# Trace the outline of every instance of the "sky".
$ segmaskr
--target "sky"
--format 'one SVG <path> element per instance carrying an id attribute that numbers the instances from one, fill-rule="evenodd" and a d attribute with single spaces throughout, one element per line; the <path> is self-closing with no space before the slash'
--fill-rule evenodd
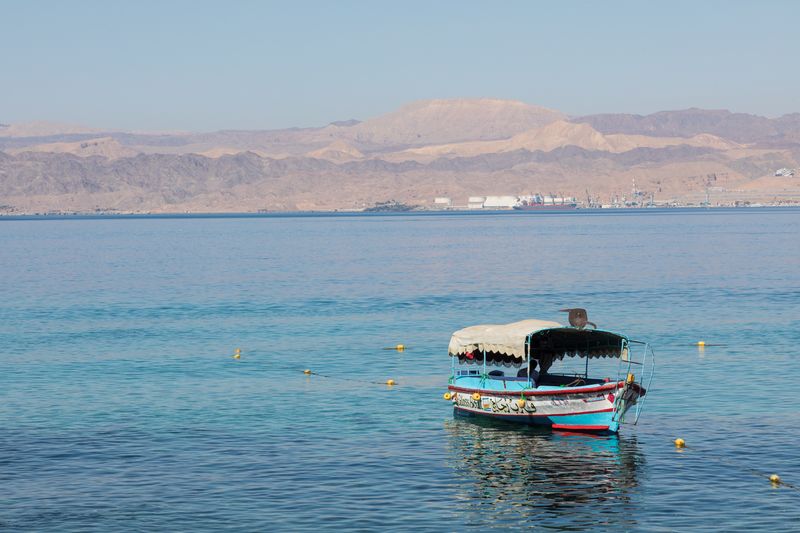
<path id="1" fill-rule="evenodd" d="M 576 115 L 610 112 L 646 113 L 695 107 L 753 113 L 772 117 L 800 110 L 800 2 L 792 1 L 508 1 L 231 1 L 80 1 L 0 0 L 0 124 L 44 120 L 126 130 L 174 130 L 262 129 L 321 126 L 335 120 L 372 118 L 419 99 L 485 97 L 519 100 Z"/>

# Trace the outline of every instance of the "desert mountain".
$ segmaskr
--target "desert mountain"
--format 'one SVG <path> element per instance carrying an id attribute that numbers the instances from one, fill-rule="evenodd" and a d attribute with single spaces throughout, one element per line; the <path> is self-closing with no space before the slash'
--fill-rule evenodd
<path id="1" fill-rule="evenodd" d="M 42 144 L 7 150 L 9 154 L 13 154 L 29 152 L 66 153 L 83 157 L 96 156 L 101 156 L 110 159 L 114 159 L 136 155 L 136 151 L 130 148 L 124 146 L 119 142 L 111 137 L 101 137 L 103 138 L 88 139 L 83 141 L 69 142 L 58 142 Z"/>
<path id="2" fill-rule="evenodd" d="M 434 196 L 450 196 L 458 206 L 474 195 L 513 195 L 541 192 L 607 201 L 613 196 L 629 195 L 633 178 L 639 190 L 658 201 L 698 202 L 711 190 L 719 201 L 800 201 L 800 177 L 775 177 L 776 170 L 800 168 L 800 113 L 774 119 L 724 111 L 698 110 L 668 111 L 647 115 L 598 115 L 570 118 L 559 112 L 519 102 L 489 99 L 424 100 L 364 121 L 339 121 L 323 127 L 252 131 L 230 130 L 205 133 L 176 133 L 98 132 L 90 128 L 44 125 L 9 125 L 0 127 L 0 209 L 6 212 L 119 210 L 124 211 L 230 211 L 316 209 L 360 209 L 391 199 L 419 205 L 430 205 Z"/>
<path id="3" fill-rule="evenodd" d="M 563 120 L 559 120 L 540 127 L 525 131 L 506 139 L 491 141 L 477 141 L 428 146 L 404 151 L 405 154 L 441 157 L 473 156 L 481 154 L 509 152 L 522 149 L 532 151 L 539 150 L 548 152 L 560 147 L 571 145 L 591 150 L 611 151 L 611 147 L 602 135 L 587 124 L 575 124 Z"/>
<path id="4" fill-rule="evenodd" d="M 345 128 L 336 128 L 334 135 L 368 147 L 384 147 L 420 146 L 436 143 L 447 143 L 463 141 L 504 139 L 525 131 L 545 125 L 565 117 L 562 113 L 552 110 L 515 101 L 491 99 L 457 99 L 453 100 L 426 100 L 407 105 L 394 112 Z"/>
<path id="5" fill-rule="evenodd" d="M 415 160 L 424 161 L 439 157 L 469 157 L 482 154 L 510 152 L 520 150 L 549 152 L 562 147 L 573 146 L 592 151 L 619 153 L 639 148 L 659 148 L 682 145 L 727 150 L 742 147 L 737 144 L 709 134 L 701 134 L 688 138 L 617 134 L 604 135 L 585 123 L 575 123 L 559 120 L 542 127 L 523 132 L 508 139 L 493 141 L 478 141 L 429 146 L 405 150 L 393 155 L 392 160 Z"/>
<path id="6" fill-rule="evenodd" d="M 323 148 L 309 152 L 307 156 L 314 158 L 341 162 L 364 158 L 364 154 L 354 147 L 343 140 L 338 140 Z"/>
<path id="7" fill-rule="evenodd" d="M 694 108 L 680 111 L 664 111 L 645 116 L 630 114 L 601 114 L 574 118 L 573 122 L 585 122 L 604 134 L 618 133 L 670 137 L 689 137 L 705 133 L 742 143 L 771 142 L 777 141 L 800 142 L 800 113 L 788 114 L 776 119 L 741 113 L 732 113 L 726 110 L 706 110 Z"/>

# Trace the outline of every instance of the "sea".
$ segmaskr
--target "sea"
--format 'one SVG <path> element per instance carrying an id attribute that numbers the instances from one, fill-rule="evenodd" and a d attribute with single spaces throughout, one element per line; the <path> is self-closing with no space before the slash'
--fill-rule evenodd
<path id="1" fill-rule="evenodd" d="M 547 531 L 800 531 L 800 412 L 797 393 L 800 371 L 800 210 L 789 208 L 601 210 L 564 213 L 482 213 L 258 216 L 96 217 L 3 217 L 0 221 L 0 531 L 462 531 L 528 529 Z M 655 353 L 655 372 L 637 425 L 623 425 L 618 435 L 588 435 L 454 417 L 451 403 L 444 400 L 450 368 L 447 346 L 451 332 L 469 325 L 535 318 L 565 322 L 568 307 L 584 307 L 597 326 L 649 342 Z"/>

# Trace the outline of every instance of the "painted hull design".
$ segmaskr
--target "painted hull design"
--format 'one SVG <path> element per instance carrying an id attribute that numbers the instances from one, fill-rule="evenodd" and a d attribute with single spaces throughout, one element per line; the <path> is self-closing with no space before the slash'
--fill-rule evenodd
<path id="1" fill-rule="evenodd" d="M 637 384 L 627 385 L 621 381 L 596 386 L 562 387 L 544 387 L 539 389 L 509 390 L 502 381 L 487 380 L 482 387 L 450 385 L 449 389 L 456 414 L 464 416 L 481 416 L 528 424 L 547 425 L 555 429 L 576 431 L 617 432 L 627 410 L 634 405 L 646 391 Z"/>

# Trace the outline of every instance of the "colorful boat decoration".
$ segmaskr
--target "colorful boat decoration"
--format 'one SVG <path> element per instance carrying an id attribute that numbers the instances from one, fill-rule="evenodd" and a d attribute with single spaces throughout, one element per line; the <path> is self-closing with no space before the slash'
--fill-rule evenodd
<path id="1" fill-rule="evenodd" d="M 449 343 L 452 371 L 445 399 L 452 401 L 456 415 L 489 417 L 529 424 L 548 425 L 557 430 L 616 433 L 622 423 L 637 424 L 646 393 L 645 382 L 649 388 L 654 368 L 653 349 L 645 342 L 630 339 L 625 335 L 598 329 L 586 329 L 585 310 L 584 319 L 577 327 L 543 320 L 527 320 L 501 325 L 476 325 L 454 332 Z M 605 363 L 600 365 L 605 371 L 615 370 L 616 377 L 589 377 L 590 360 Z M 575 362 L 574 358 L 578 358 L 583 367 L 580 372 L 558 372 L 565 361 Z"/>

